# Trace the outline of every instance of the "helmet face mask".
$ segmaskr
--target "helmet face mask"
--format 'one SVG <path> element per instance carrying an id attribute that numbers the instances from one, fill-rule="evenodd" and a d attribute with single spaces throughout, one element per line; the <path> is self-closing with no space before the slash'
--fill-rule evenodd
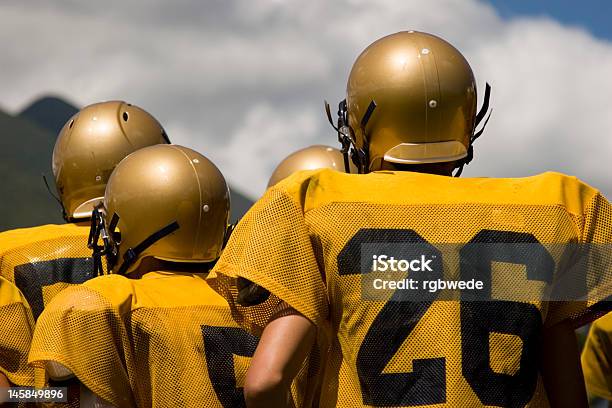
<path id="1" fill-rule="evenodd" d="M 52 167 L 59 199 L 62 205 L 65 219 L 69 221 L 90 218 L 93 209 L 103 198 L 106 184 L 115 166 L 127 155 L 140 148 L 157 144 L 169 143 L 168 137 L 159 122 L 147 112 L 136 106 L 120 101 L 109 101 L 86 106 L 67 121 L 58 136 L 53 152 Z"/>
<path id="2" fill-rule="evenodd" d="M 471 160 L 472 143 L 483 131 L 474 131 L 487 112 L 490 89 L 488 83 L 482 110 L 476 115 L 476 84 L 471 68 L 461 53 L 443 39 L 429 34 L 411 31 L 393 34 L 376 41 L 365 49 L 354 63 L 347 85 L 347 98 L 339 104 L 337 132 L 345 154 L 350 157 L 362 173 L 381 169 L 384 162 L 400 164 L 414 164 L 456 162 L 459 168 Z M 329 108 L 325 106 L 330 120 Z"/>
<path id="3" fill-rule="evenodd" d="M 108 181 L 103 204 L 95 209 L 89 243 L 94 252 L 94 259 L 106 257 L 109 270 L 115 273 L 126 274 L 133 272 L 145 258 L 149 258 L 176 263 L 207 263 L 215 261 L 219 256 L 227 238 L 230 203 L 228 187 L 222 175 L 215 165 L 202 155 L 190 149 L 175 145 L 157 145 L 138 150 L 127 157 L 118 165 Z M 102 245 L 97 245 L 98 239 L 102 240 Z"/>
<path id="4" fill-rule="evenodd" d="M 118 252 L 118 247 L 120 244 L 121 237 L 119 232 L 115 231 L 116 225 L 116 218 L 107 223 L 107 218 L 105 209 L 102 203 L 98 203 L 92 212 L 90 232 L 88 239 L 88 248 L 92 249 L 93 253 L 92 255 L 94 263 L 94 275 L 103 275 L 102 258 L 106 258 L 107 270 L 111 270 L 116 264 Z M 100 240 L 103 243 L 100 245 Z"/>

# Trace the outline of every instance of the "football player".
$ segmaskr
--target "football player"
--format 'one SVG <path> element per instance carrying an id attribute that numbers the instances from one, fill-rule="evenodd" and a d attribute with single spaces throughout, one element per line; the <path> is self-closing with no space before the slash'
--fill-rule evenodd
<path id="1" fill-rule="evenodd" d="M 327 168 L 338 171 L 346 171 L 345 167 L 344 156 L 339 149 L 323 145 L 313 145 L 294 152 L 282 160 L 277 166 L 269 179 L 267 186 L 268 189 L 296 172 L 301 171 Z M 238 292 L 237 299 L 239 303 L 251 304 L 264 300 L 269 296 L 269 292 L 261 287 L 246 279 L 239 277 L 237 280 L 237 286 Z M 351 161 L 348 166 L 351 171 L 356 173 L 357 169 Z"/>
<path id="2" fill-rule="evenodd" d="M 312 145 L 292 153 L 280 162 L 273 172 L 268 182 L 267 188 L 269 188 L 298 171 L 320 169 L 327 168 L 343 172 L 345 171 L 344 158 L 342 152 L 338 149 L 329 146 L 321 145 Z M 353 163 L 349 163 L 351 171 L 356 172 L 357 170 Z"/>
<path id="3" fill-rule="evenodd" d="M 74 375 L 100 398 L 116 407 L 244 407 L 242 387 L 248 364 L 258 340 L 240 328 L 232 319 L 228 303 L 208 286 L 204 278 L 220 254 L 226 238 L 230 207 L 229 190 L 222 174 L 212 162 L 193 150 L 175 145 L 160 145 L 142 149 L 130 155 L 119 164 L 109 179 L 102 207 L 96 209 L 94 236 L 101 235 L 107 244 L 104 250 L 112 273 L 63 290 L 42 313 L 37 323 L 30 354 L 30 362 L 37 366 L 46 366 L 52 376 L 57 370 L 53 366 L 62 366 L 66 375 Z"/>
<path id="4" fill-rule="evenodd" d="M 488 85 L 483 108 L 477 113 L 475 80 L 470 66 L 461 53 L 443 39 L 421 32 L 400 32 L 375 41 L 355 61 L 348 80 L 346 101 L 340 104 L 338 129 L 343 148 L 363 174 L 348 174 L 326 170 L 300 172 L 269 189 L 241 220 L 209 279 L 229 301 L 239 322 L 250 330 L 263 332 L 246 378 L 245 396 L 250 407 L 283 406 L 291 379 L 304 376 L 304 364 L 326 366 L 319 406 L 442 406 L 457 407 L 498 406 L 510 407 L 583 406 L 586 399 L 583 385 L 573 390 L 571 385 L 582 384 L 577 346 L 570 326 L 592 320 L 610 294 L 611 268 L 595 261 L 573 278 L 586 286 L 586 302 L 548 302 L 551 285 L 569 273 L 560 248 L 567 243 L 612 243 L 612 205 L 595 189 L 565 174 L 549 173 L 520 179 L 454 178 L 473 157 L 473 142 L 481 133 L 488 108 Z M 248 279 L 272 293 L 264 301 L 237 303 L 236 277 Z M 555 377 L 574 381 L 554 391 L 546 366 L 549 354 L 559 355 L 560 345 L 568 346 Z M 326 362 L 310 350 L 319 350 L 329 340 L 332 350 Z M 376 266 L 394 256 L 396 266 Z M 452 283 L 454 290 L 436 289 Z M 545 333 L 559 332 L 559 338 Z"/>
<path id="5" fill-rule="evenodd" d="M 66 122 L 59 134 L 53 151 L 52 166 L 60 206 L 67 224 L 59 225 L 52 224 L 13 230 L 0 233 L 0 275 L 19 288 L 27 302 L 22 304 L 20 297 L 12 303 L 5 299 L 0 309 L 0 319 L 25 324 L 13 324 L 12 330 L 0 332 L 0 375 L 5 374 L 12 383 L 25 386 L 33 384 L 33 371 L 25 365 L 33 328 L 24 322 L 34 322 L 53 296 L 68 285 L 81 283 L 94 276 L 93 259 L 87 245 L 92 208 L 102 199 L 107 181 L 114 167 L 130 153 L 142 147 L 169 142 L 166 132 L 155 118 L 139 107 L 120 101 L 109 101 L 90 105 L 82 109 Z"/>
<path id="6" fill-rule="evenodd" d="M 586 386 L 590 394 L 609 400 L 609 405 L 612 406 L 612 313 L 610 313 L 592 323 L 581 357 L 582 365 Z"/>

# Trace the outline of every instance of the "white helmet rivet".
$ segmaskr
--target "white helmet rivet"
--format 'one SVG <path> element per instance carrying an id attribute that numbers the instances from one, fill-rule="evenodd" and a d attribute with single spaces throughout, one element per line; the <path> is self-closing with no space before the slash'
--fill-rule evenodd
<path id="1" fill-rule="evenodd" d="M 421 51 L 422 54 L 425 55 L 429 54 L 430 50 L 427 48 L 423 48 Z"/>
<path id="2" fill-rule="evenodd" d="M 436 108 L 437 106 L 437 101 L 433 99 L 429 101 L 429 107 L 432 108 Z"/>
<path id="3" fill-rule="evenodd" d="M 414 33 L 414 30 L 409 30 L 408 33 Z"/>
<path id="4" fill-rule="evenodd" d="M 204 212 L 208 212 L 210 208 L 209 207 L 206 203 L 203 207 L 202 206 Z"/>
<path id="5" fill-rule="evenodd" d="M 100 175 L 97 175 L 95 178 L 95 180 L 98 182 L 102 180 L 100 179 L 102 179 Z"/>
<path id="6" fill-rule="evenodd" d="M 192 162 L 197 164 L 198 162 L 199 164 L 199 160 L 196 158 L 197 159 L 193 159 Z"/>

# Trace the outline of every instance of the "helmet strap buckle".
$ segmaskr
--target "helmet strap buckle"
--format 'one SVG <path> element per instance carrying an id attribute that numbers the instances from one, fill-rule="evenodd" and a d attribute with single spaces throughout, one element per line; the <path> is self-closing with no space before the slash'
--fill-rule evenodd
<path id="1" fill-rule="evenodd" d="M 374 100 L 371 101 L 360 123 L 361 130 L 364 136 L 364 146 L 361 148 L 357 148 L 352 128 L 349 126 L 348 117 L 348 108 L 346 98 L 339 102 L 337 114 L 337 125 L 334 125 L 332 118 L 330 106 L 328 102 L 324 100 L 324 104 L 328 120 L 333 128 L 337 131 L 338 136 L 338 140 L 341 145 L 341 149 L 344 159 L 345 172 L 350 174 L 349 158 L 356 165 L 359 173 L 364 175 L 368 170 L 368 157 L 367 140 L 365 130 L 366 125 L 370 119 L 372 114 L 377 106 Z"/>
<path id="2" fill-rule="evenodd" d="M 116 247 L 115 231 L 119 218 L 117 214 L 113 215 L 107 229 L 106 224 L 106 219 L 104 214 L 102 202 L 94 208 L 92 212 L 90 232 L 88 238 L 88 248 L 92 249 L 92 256 L 94 264 L 94 273 L 96 276 L 105 274 L 102 265 L 102 257 L 106 257 L 107 269 L 111 269 L 115 262 L 117 250 Z M 97 244 L 102 238 L 102 245 Z"/>
<path id="3" fill-rule="evenodd" d="M 66 221 L 70 222 L 70 218 L 67 213 L 65 208 L 62 202 L 58 196 L 52 192 L 46 177 L 45 174 L 42 174 L 42 177 L 47 190 L 52 197 L 57 201 L 61 208 L 62 212 L 62 216 Z"/>
<path id="4" fill-rule="evenodd" d="M 328 102 L 324 100 L 324 105 L 327 117 L 330 124 L 336 131 L 338 136 L 338 140 L 341 145 L 341 152 L 343 155 L 345 172 L 350 174 L 349 156 L 351 149 L 352 142 L 351 138 L 350 129 L 348 126 L 347 113 L 346 100 L 342 100 L 339 104 L 337 113 L 338 117 L 337 122 L 335 126 L 332 118 L 330 106 Z"/>

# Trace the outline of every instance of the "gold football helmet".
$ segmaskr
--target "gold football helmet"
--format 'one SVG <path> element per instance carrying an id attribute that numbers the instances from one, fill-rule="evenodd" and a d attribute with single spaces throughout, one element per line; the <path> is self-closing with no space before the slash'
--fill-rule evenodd
<path id="1" fill-rule="evenodd" d="M 90 218 L 94 206 L 103 199 L 106 184 L 111 173 L 115 167 L 124 157 L 138 149 L 155 144 L 170 143 L 168 137 L 159 122 L 151 115 L 139 107 L 120 101 L 110 101 L 90 105 L 82 109 L 66 122 L 58 136 L 53 152 L 52 167 L 57 189 L 66 220 L 85 219 Z"/>
<path id="2" fill-rule="evenodd" d="M 176 145 L 157 145 L 141 149 L 131 154 L 119 163 L 108 181 L 102 206 L 95 209 L 89 243 L 99 264 L 102 255 L 106 255 L 109 270 L 122 274 L 129 273 L 138 267 L 143 259 L 147 257 L 173 262 L 212 262 L 220 256 L 227 232 L 230 207 L 229 189 L 221 172 L 211 161 L 194 150 Z M 99 237 L 104 243 L 104 248 L 96 247 Z"/>
<path id="3" fill-rule="evenodd" d="M 321 145 L 314 145 L 309 147 L 304 148 L 293 153 L 288 156 L 277 166 L 269 180 L 267 188 L 271 187 L 295 172 L 302 170 L 310 170 L 322 168 L 328 168 L 340 171 L 345 171 L 344 159 L 341 150 L 332 147 Z M 357 172 L 355 166 L 349 163 L 352 172 Z"/>
<path id="4" fill-rule="evenodd" d="M 350 155 L 362 173 L 381 169 L 383 160 L 391 163 L 412 164 L 447 162 L 456 162 L 460 168 L 472 159 L 472 142 L 482 133 L 474 131 L 487 112 L 490 88 L 487 83 L 484 105 L 476 115 L 476 84 L 471 68 L 462 54 L 449 43 L 434 35 L 418 32 L 408 31 L 389 35 L 374 42 L 359 55 L 353 66 L 348 79 L 346 100 L 340 103 L 337 129 L 344 153 Z M 331 121 L 329 105 L 325 104 L 328 115 Z"/>

